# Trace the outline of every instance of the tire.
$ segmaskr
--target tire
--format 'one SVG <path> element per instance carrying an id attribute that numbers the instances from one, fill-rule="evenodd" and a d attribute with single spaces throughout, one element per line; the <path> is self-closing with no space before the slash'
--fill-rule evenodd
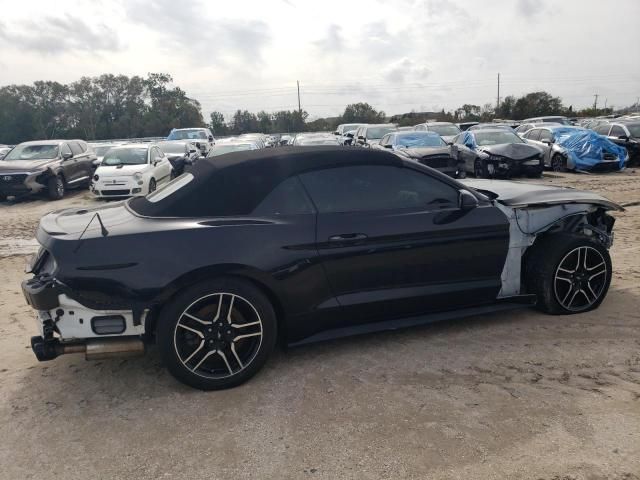
<path id="1" fill-rule="evenodd" d="M 486 165 L 482 160 L 478 159 L 476 159 L 474 163 L 474 176 L 477 178 L 489 178 L 489 175 L 487 171 Z"/>
<path id="2" fill-rule="evenodd" d="M 467 178 L 467 174 L 465 170 L 463 169 L 460 170 L 459 169 L 456 175 L 456 178 L 459 179 L 465 179 Z"/>
<path id="3" fill-rule="evenodd" d="M 65 193 L 65 183 L 63 178 L 60 174 L 50 178 L 47 183 L 47 191 L 49 199 L 54 200 L 58 200 L 63 198 Z"/>
<path id="4" fill-rule="evenodd" d="M 612 273 L 611 259 L 608 250 L 600 243 L 584 235 L 561 233 L 550 235 L 537 241 L 526 254 L 524 279 L 528 290 L 537 295 L 539 309 L 550 314 L 572 314 L 585 312 L 597 308 L 606 296 L 610 284 Z"/>
<path id="5" fill-rule="evenodd" d="M 235 387 L 245 382 L 263 367 L 274 348 L 277 336 L 277 324 L 275 312 L 269 300 L 257 287 L 241 279 L 226 277 L 203 282 L 186 289 L 162 309 L 158 324 L 157 338 L 161 356 L 171 374 L 182 383 L 201 390 L 215 390 Z"/>
<path id="6" fill-rule="evenodd" d="M 567 172 L 566 161 L 562 155 L 555 153 L 557 154 L 554 154 L 551 160 L 551 169 L 556 172 Z"/>
<path id="7" fill-rule="evenodd" d="M 148 195 L 156 190 L 156 180 L 153 178 L 151 178 L 149 182 L 148 191 Z"/>

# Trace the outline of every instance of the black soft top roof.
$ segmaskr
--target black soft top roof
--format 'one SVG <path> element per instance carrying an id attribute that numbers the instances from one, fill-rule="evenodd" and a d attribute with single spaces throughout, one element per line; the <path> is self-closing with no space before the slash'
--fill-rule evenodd
<path id="1" fill-rule="evenodd" d="M 191 182 L 167 197 L 156 202 L 151 202 L 142 196 L 129 200 L 129 205 L 133 211 L 141 215 L 153 217 L 197 217 L 249 215 L 272 189 L 285 179 L 305 172 L 347 165 L 384 165 L 403 166 L 403 161 L 395 155 L 385 151 L 351 147 L 320 147 L 290 147 L 236 152 L 199 160 L 191 170 L 194 178 Z"/>

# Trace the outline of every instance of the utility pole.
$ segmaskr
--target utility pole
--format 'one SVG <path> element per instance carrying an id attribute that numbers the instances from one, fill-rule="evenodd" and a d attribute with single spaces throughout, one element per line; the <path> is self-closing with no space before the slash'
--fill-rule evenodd
<path id="1" fill-rule="evenodd" d="M 301 116 L 301 110 L 300 93 L 300 88 L 299 81 L 297 81 L 297 89 L 298 101 L 299 113 Z"/>
<path id="2" fill-rule="evenodd" d="M 606 113 L 608 98 L 605 98 L 604 108 L 605 112 L 605 115 Z"/>
<path id="3" fill-rule="evenodd" d="M 595 97 L 594 104 L 594 114 L 598 115 L 597 114 L 597 102 L 599 95 L 600 94 L 594 94 L 594 99 Z"/>
<path id="4" fill-rule="evenodd" d="M 496 111 L 499 109 L 500 105 L 500 73 L 498 73 L 497 78 L 497 102 Z"/>

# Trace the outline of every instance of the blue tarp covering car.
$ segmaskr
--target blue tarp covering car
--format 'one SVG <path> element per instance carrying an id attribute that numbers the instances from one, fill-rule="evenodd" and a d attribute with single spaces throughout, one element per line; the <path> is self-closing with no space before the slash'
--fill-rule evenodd
<path id="1" fill-rule="evenodd" d="M 624 168 L 628 158 L 628 154 L 625 148 L 620 146 L 591 130 L 567 127 L 558 127 L 552 129 L 555 139 L 555 143 L 564 149 L 569 159 L 569 163 L 575 165 L 575 169 L 588 171 L 602 163 L 616 161 L 620 169 Z"/>

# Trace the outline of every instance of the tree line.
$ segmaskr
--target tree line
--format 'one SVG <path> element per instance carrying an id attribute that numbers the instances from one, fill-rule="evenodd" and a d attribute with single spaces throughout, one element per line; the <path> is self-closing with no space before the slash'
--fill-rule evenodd
<path id="1" fill-rule="evenodd" d="M 477 121 L 482 122 L 497 119 L 521 119 L 544 115 L 593 116 L 613 113 L 613 108 L 574 111 L 572 106 L 566 107 L 560 98 L 543 91 L 528 93 L 520 97 L 506 96 L 497 108 L 491 104 L 480 105 L 466 104 L 452 111 L 428 112 L 411 112 L 390 117 L 370 104 L 361 102 L 347 105 L 341 116 L 308 120 L 309 114 L 304 110 L 284 110 L 271 113 L 264 111 L 256 113 L 239 109 L 228 119 L 219 111 L 212 112 L 207 123 L 203 118 L 200 103 L 172 84 L 172 76 L 162 73 L 150 73 L 146 77 L 105 74 L 98 77 L 84 77 L 68 85 L 52 81 L 37 81 L 30 85 L 8 85 L 0 88 L 0 143 L 13 144 L 32 139 L 69 138 L 97 139 L 134 138 L 167 135 L 172 128 L 197 127 L 209 126 L 215 135 L 232 135 L 250 132 L 277 133 L 332 130 L 341 123 L 378 123 L 390 121 L 403 126 L 413 125 L 430 120 L 457 122 Z M 631 106 L 619 111 L 631 111 Z"/>
<path id="2" fill-rule="evenodd" d="M 127 138 L 167 135 L 171 128 L 204 125 L 199 102 L 186 96 L 185 92 L 178 87 L 171 87 L 172 79 L 169 74 L 151 73 L 146 77 L 105 74 L 95 78 L 83 77 L 70 85 L 52 81 L 37 81 L 32 85 L 11 85 L 0 88 L 0 142 L 10 144 L 33 139 L 68 138 L 98 139 Z"/>

